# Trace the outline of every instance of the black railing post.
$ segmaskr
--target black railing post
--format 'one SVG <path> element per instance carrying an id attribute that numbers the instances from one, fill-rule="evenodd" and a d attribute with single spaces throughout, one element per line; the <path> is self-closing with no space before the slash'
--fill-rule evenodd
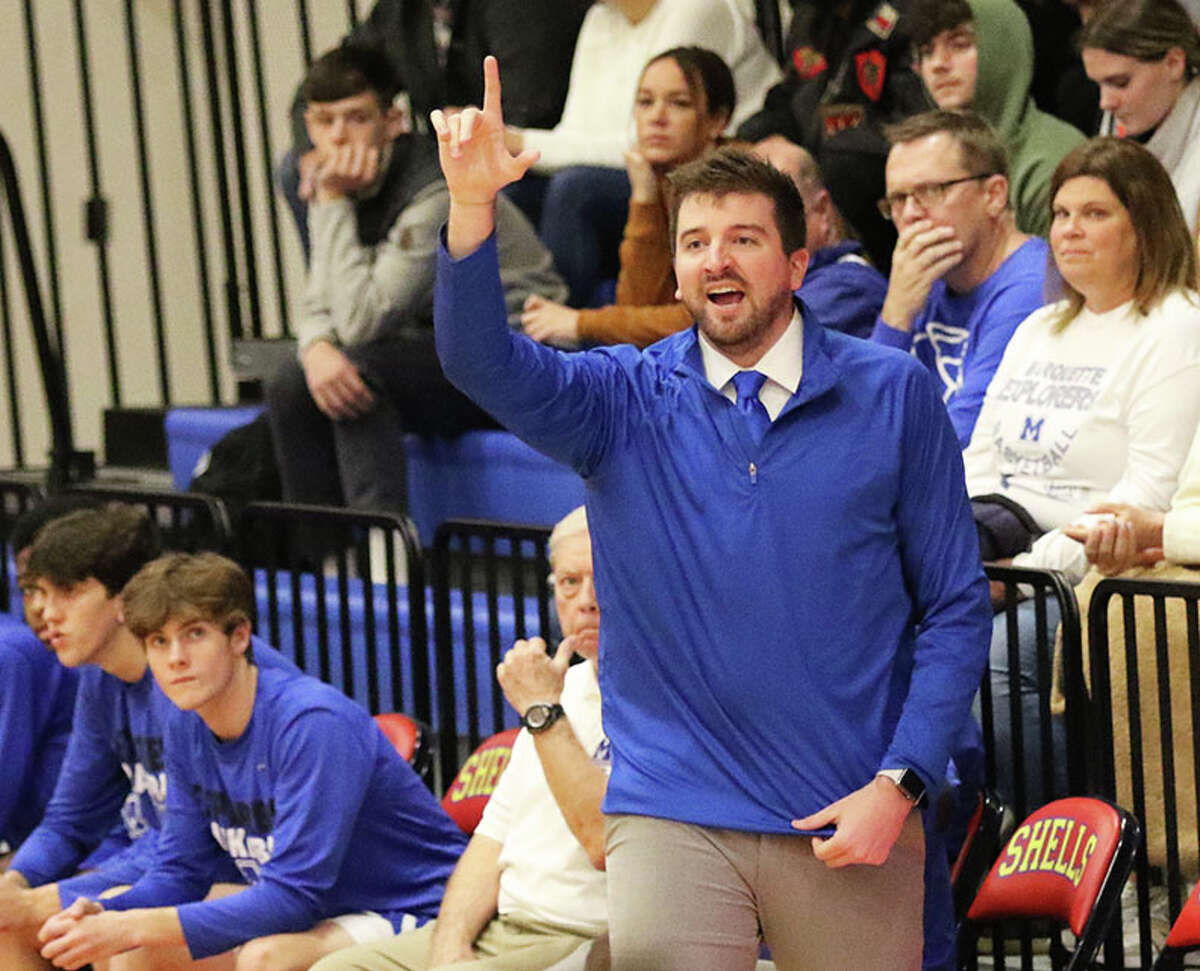
<path id="1" fill-rule="evenodd" d="M 207 234 L 205 230 L 198 155 L 195 136 L 190 71 L 182 0 L 173 0 L 173 17 L 180 90 L 182 122 L 187 156 L 199 295 L 203 321 L 210 399 L 215 405 L 221 400 L 216 345 L 216 331 L 211 297 L 207 247 Z"/>
<path id="2" fill-rule="evenodd" d="M 42 107 L 42 88 L 33 0 L 24 0 L 24 11 L 30 81 L 31 104 L 34 120 L 34 131 L 40 178 L 40 189 L 47 261 L 48 284 L 52 316 L 49 322 L 59 349 L 65 354 L 66 346 L 62 329 L 62 311 L 56 237 L 54 230 L 54 214 L 51 189 L 50 165 L 47 149 L 46 131 Z"/>
<path id="3" fill-rule="evenodd" d="M 139 167 L 139 179 L 142 202 L 148 281 L 155 339 L 160 397 L 164 405 L 169 405 L 172 399 L 164 320 L 164 313 L 154 216 L 154 206 L 150 172 L 150 162 L 143 99 L 140 58 L 134 0 L 125 0 L 125 21 L 135 138 Z"/>
<path id="4" fill-rule="evenodd" d="M 73 480 L 91 477 L 90 454 L 75 452 L 73 439 L 66 372 L 59 347 L 48 329 L 13 158 L 6 138 L 0 132 L 0 180 L 3 184 L 41 375 L 51 429 L 51 462 L 47 478 L 50 489 L 58 488 Z"/>
<path id="5" fill-rule="evenodd" d="M 256 107 L 262 150 L 265 190 L 278 313 L 282 328 L 287 332 L 289 312 L 280 235 L 278 209 L 273 174 L 274 170 L 261 47 L 257 0 L 247 0 L 245 8 L 249 24 Z"/>
<path id="6" fill-rule="evenodd" d="M 107 250 L 108 228 L 108 210 L 101 186 L 99 154 L 91 86 L 91 72 L 83 0 L 74 0 L 76 42 L 91 195 L 87 202 L 87 238 L 95 244 L 100 290 L 99 295 L 107 351 L 111 404 L 120 408 L 122 399 L 118 353 Z"/>
<path id="7" fill-rule="evenodd" d="M 252 204 L 247 163 L 244 126 L 241 104 L 240 75 L 238 65 L 238 53 L 233 21 L 234 13 L 232 0 L 222 0 L 221 10 L 225 51 L 225 66 L 229 91 L 229 119 L 233 138 L 234 160 L 242 235 L 242 243 L 251 335 L 261 337 L 262 322 Z"/>
<path id="8" fill-rule="evenodd" d="M 206 2 L 200 4 L 199 8 L 208 92 L 208 100 L 213 143 L 213 158 L 218 187 L 217 209 L 219 214 L 222 238 L 222 248 L 225 266 L 225 291 L 230 337 L 237 340 L 243 336 L 243 331 L 236 251 L 231 211 L 232 203 L 225 154 L 225 131 L 211 6 Z"/>

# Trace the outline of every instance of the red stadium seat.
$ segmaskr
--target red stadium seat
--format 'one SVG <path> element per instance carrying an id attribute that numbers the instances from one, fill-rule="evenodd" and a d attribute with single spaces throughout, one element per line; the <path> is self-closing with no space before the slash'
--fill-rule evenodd
<path id="1" fill-rule="evenodd" d="M 1140 825 L 1132 814 L 1106 801 L 1094 798 L 1074 797 L 1053 801 L 1035 811 L 1014 831 L 987 876 L 966 916 L 971 925 L 1008 920 L 1050 919 L 1071 928 L 1077 943 L 1069 953 L 1056 939 L 1052 941 L 1052 962 L 1070 971 L 1086 967 L 1102 941 L 1113 918 L 1119 913 L 1120 894 L 1130 874 L 1140 837 Z"/>
<path id="2" fill-rule="evenodd" d="M 519 728 L 512 728 L 496 734 L 483 741 L 463 764 L 442 800 L 442 807 L 466 834 L 472 834 L 479 822 L 485 807 L 511 757 L 513 745 L 519 732 Z"/>
<path id="3" fill-rule="evenodd" d="M 1196 885 L 1172 926 L 1165 943 L 1163 950 L 1153 966 L 1154 971 L 1164 971 L 1183 967 L 1183 955 L 1189 952 L 1200 948 L 1200 885 Z"/>
<path id="4" fill-rule="evenodd" d="M 374 719 L 384 735 L 402 757 L 409 762 L 422 778 L 427 778 L 433 760 L 430 741 L 432 734 L 421 722 L 403 713 L 395 712 L 375 714 Z"/>

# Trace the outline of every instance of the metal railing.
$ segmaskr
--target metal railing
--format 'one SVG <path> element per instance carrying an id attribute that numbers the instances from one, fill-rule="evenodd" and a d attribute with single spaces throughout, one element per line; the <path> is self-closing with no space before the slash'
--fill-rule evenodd
<path id="1" fill-rule="evenodd" d="M 1200 571 L 1191 571 L 1196 579 L 1190 582 L 1121 578 L 1105 579 L 1094 587 L 1088 612 L 1088 653 L 1098 775 L 1096 781 L 1100 793 L 1129 807 L 1142 822 L 1145 838 L 1136 860 L 1134 883 L 1138 916 L 1136 938 L 1125 946 L 1137 950 L 1137 966 L 1149 968 L 1153 947 L 1158 947 L 1200 873 L 1200 823 L 1197 810 L 1200 797 Z"/>
<path id="2" fill-rule="evenodd" d="M 106 407 L 229 403 L 237 394 L 228 364 L 234 339 L 290 336 L 291 296 L 300 291 L 304 270 L 301 248 L 274 190 L 275 165 L 292 141 L 291 101 L 308 62 L 353 29 L 374 5 L 374 0 L 316 3 L 309 0 L 13 0 L 0 6 L 0 36 L 13 39 L 14 56 L 0 62 L 0 79 L 11 98 L 0 110 L 0 130 L 8 135 L 23 169 L 32 173 L 40 226 L 33 227 L 32 252 L 40 266 L 49 312 L 27 311 L 44 319 L 46 338 L 34 352 L 12 338 L 26 317 L 8 298 L 17 271 L 0 235 L 0 322 L 7 353 L 3 375 L 9 407 L 10 441 L 0 443 L 0 467 L 40 468 L 50 447 L 59 461 L 69 448 L 66 402 L 71 399 L 78 439 L 94 450 L 99 443 L 99 414 Z M 48 376 L 53 442 L 39 410 L 29 408 L 28 378 L 36 369 Z M 782 42 L 777 2 L 753 0 L 768 44 L 778 54 Z M 17 252 L 27 291 L 34 261 Z"/>
<path id="3" fill-rule="evenodd" d="M 496 667 L 514 639 L 540 636 L 549 641 L 552 635 L 548 548 L 550 529 L 470 520 L 449 520 L 438 527 L 430 553 L 436 665 L 435 691 L 442 778 L 451 781 L 458 765 L 484 738 L 518 722 L 507 704 L 495 676 Z"/>

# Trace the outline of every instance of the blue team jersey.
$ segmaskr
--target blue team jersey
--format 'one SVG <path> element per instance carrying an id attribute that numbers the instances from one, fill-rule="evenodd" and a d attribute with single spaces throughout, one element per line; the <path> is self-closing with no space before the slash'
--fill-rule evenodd
<path id="1" fill-rule="evenodd" d="M 393 750 L 366 711 L 331 687 L 298 672 L 261 671 L 250 723 L 238 740 L 219 741 L 197 715 L 188 714 L 167 741 L 167 766 L 172 782 L 167 825 L 160 848 L 159 865 L 126 894 L 105 903 L 112 908 L 177 905 L 190 952 L 197 958 L 219 953 L 251 939 L 271 934 L 306 930 L 324 918 L 371 910 L 391 920 L 398 930 L 406 916 L 420 920 L 436 914 L 447 880 L 466 840 L 408 764 Z M 249 889 L 219 900 L 201 901 L 220 862 L 233 862 Z"/>
<path id="2" fill-rule="evenodd" d="M 4 765 L 5 783 L 0 789 L 0 841 L 17 848 L 39 822 L 54 789 L 69 739 L 77 684 L 77 673 L 62 667 L 26 624 L 0 613 L 0 764 Z"/>
<path id="3" fill-rule="evenodd" d="M 168 784 L 164 750 L 166 726 L 183 715 L 159 690 L 148 667 L 138 681 L 129 683 L 98 668 L 87 665 L 79 670 L 73 727 L 59 779 L 41 824 L 27 839 L 10 864 L 35 886 L 58 880 L 60 897 L 65 908 L 78 896 L 94 896 L 111 887 L 134 882 L 152 865 L 166 809 Z M 66 880 L 118 821 L 127 845 L 102 862 L 94 871 Z M 266 667 L 295 668 L 268 645 L 254 638 L 255 661 Z"/>

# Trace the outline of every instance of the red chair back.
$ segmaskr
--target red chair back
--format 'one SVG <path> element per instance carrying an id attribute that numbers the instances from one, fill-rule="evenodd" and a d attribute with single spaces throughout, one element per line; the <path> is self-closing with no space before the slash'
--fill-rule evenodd
<path id="1" fill-rule="evenodd" d="M 1166 946 L 1181 949 L 1194 949 L 1200 947 L 1200 884 L 1198 884 L 1189 897 L 1176 920 L 1172 926 L 1166 941 Z"/>
<path id="2" fill-rule="evenodd" d="M 1120 892 L 1128 877 L 1141 830 L 1134 816 L 1104 800 L 1075 796 L 1051 802 L 1035 811 L 1014 831 L 987 876 L 967 914 L 969 922 L 991 922 L 1009 919 L 1051 918 L 1069 926 L 1078 942 L 1069 967 L 1087 962 L 1101 942 L 1110 920 L 1118 911 Z"/>
<path id="3" fill-rule="evenodd" d="M 390 743 L 405 760 L 411 763 L 423 738 L 423 733 L 418 723 L 408 715 L 397 712 L 375 714 L 374 720 Z"/>
<path id="4" fill-rule="evenodd" d="M 513 745 L 519 732 L 519 728 L 512 728 L 488 737 L 465 761 L 442 799 L 442 807 L 466 834 L 472 835 L 481 818 L 485 807 L 511 757 Z"/>

